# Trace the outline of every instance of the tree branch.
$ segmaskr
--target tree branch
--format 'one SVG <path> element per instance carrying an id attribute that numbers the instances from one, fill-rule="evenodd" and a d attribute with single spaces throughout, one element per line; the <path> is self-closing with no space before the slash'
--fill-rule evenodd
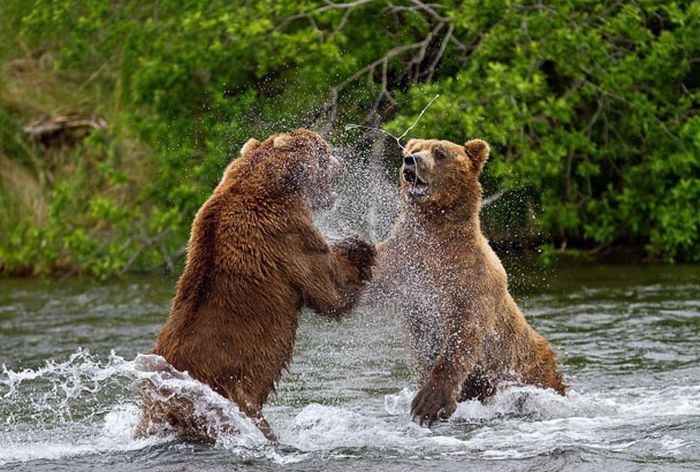
<path id="1" fill-rule="evenodd" d="M 347 19 L 346 17 L 350 11 L 362 5 L 374 2 L 375 0 L 355 0 L 357 1 L 350 2 L 334 3 L 326 0 L 326 5 L 317 8 L 311 11 L 297 14 L 286 18 L 274 31 L 282 31 L 291 23 L 300 19 L 305 19 L 310 22 L 318 31 L 322 31 L 317 26 L 312 16 L 331 10 L 347 10 L 341 22 L 343 25 Z M 337 28 L 336 32 L 340 29 L 341 28 Z"/>

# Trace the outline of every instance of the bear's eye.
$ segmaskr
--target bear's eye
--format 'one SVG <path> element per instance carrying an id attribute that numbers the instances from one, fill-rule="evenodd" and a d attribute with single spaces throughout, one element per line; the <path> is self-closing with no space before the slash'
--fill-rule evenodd
<path id="1" fill-rule="evenodd" d="M 433 151 L 433 153 L 434 157 L 438 160 L 440 160 L 444 159 L 448 157 L 448 155 L 443 149 L 439 148 L 435 148 Z"/>

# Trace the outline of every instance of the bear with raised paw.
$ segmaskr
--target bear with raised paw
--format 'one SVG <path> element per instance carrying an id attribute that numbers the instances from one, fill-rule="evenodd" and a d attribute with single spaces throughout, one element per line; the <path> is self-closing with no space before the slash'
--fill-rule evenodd
<path id="1" fill-rule="evenodd" d="M 479 177 L 489 154 L 489 147 L 485 141 L 474 139 L 461 146 L 448 141 L 415 139 L 407 143 L 400 175 L 403 201 L 403 209 L 387 240 L 378 245 L 375 277 L 367 299 L 379 300 L 385 309 L 398 309 L 406 336 L 419 376 L 419 390 L 412 402 L 412 415 L 422 423 L 430 425 L 439 418 L 448 418 L 455 411 L 458 400 L 483 399 L 493 395 L 498 384 L 505 381 L 519 382 L 552 389 L 562 395 L 565 389 L 555 354 L 546 340 L 529 325 L 508 291 L 506 272 L 481 231 L 479 216 L 482 194 Z"/>
<path id="2" fill-rule="evenodd" d="M 353 307 L 364 284 L 370 279 L 375 252 L 373 245 L 356 237 L 351 237 L 329 246 L 312 222 L 312 210 L 328 206 L 333 200 L 331 185 L 339 166 L 324 140 L 314 132 L 301 129 L 271 137 L 261 143 L 252 139 L 245 144 L 239 157 L 228 166 L 220 183 L 195 216 L 187 249 L 187 263 L 179 281 L 168 320 L 160 332 L 152 353 L 163 357 L 149 367 L 176 379 L 184 372 L 235 404 L 270 438 L 275 438 L 262 414 L 262 406 L 291 359 L 301 307 L 308 307 L 322 315 L 339 318 Z M 183 398 L 164 387 L 159 390 L 153 383 L 141 383 L 143 403 L 143 417 L 136 434 L 140 436 L 168 432 L 189 440 L 208 439 L 213 435 L 205 417 L 197 415 L 193 398 Z"/>

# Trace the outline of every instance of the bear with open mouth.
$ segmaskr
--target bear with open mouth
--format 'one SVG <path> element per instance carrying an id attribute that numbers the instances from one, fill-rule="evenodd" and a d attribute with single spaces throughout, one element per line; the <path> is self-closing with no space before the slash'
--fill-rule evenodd
<path id="1" fill-rule="evenodd" d="M 506 381 L 519 382 L 552 389 L 563 395 L 565 389 L 555 354 L 546 340 L 529 325 L 508 290 L 506 271 L 481 231 L 479 216 L 482 194 L 479 177 L 491 150 L 486 142 L 476 139 L 460 145 L 448 141 L 414 139 L 407 143 L 400 173 L 403 209 L 387 240 L 378 245 L 375 277 L 368 295 L 368 300 L 377 300 L 388 309 L 398 309 L 406 337 L 418 372 L 420 388 L 412 403 L 412 415 L 423 423 L 431 424 L 439 418 L 448 418 L 455 410 L 458 401 L 473 399 L 483 400 L 494 394 L 498 383 Z"/>

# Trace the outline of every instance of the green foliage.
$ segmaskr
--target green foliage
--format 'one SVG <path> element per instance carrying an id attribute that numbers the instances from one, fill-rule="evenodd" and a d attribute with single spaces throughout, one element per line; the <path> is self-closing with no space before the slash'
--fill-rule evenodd
<path id="1" fill-rule="evenodd" d="M 134 269 L 142 269 L 162 262 L 163 255 L 173 250 L 175 245 L 183 243 L 183 236 L 170 237 L 185 224 L 174 209 L 165 211 L 152 207 L 145 216 L 143 202 L 131 201 L 133 183 L 124 169 L 120 169 L 118 163 L 120 153 L 115 143 L 102 133 L 94 132 L 77 148 L 71 150 L 67 158 L 70 163 L 68 172 L 53 172 L 46 207 L 39 217 L 30 212 L 28 206 L 12 200 L 4 187 L 0 187 L 0 219 L 4 237 L 0 249 L 0 257 L 8 272 L 22 274 L 85 273 L 101 279 Z M 40 163 L 39 171 L 46 179 L 52 172 L 47 163 Z M 30 201 L 42 198 L 41 191 L 29 195 Z M 151 243 L 158 243 L 154 252 Z"/>
<path id="2" fill-rule="evenodd" d="M 596 243 L 644 243 L 650 256 L 670 260 L 700 260 L 700 194 L 700 134 L 698 108 L 700 104 L 700 5 L 696 2 L 602 2 L 566 1 L 540 6 L 518 1 L 502 8 L 501 2 L 481 2 L 489 13 L 481 19 L 470 17 L 468 11 L 482 11 L 466 4 L 454 14 L 465 36 L 478 34 L 478 44 L 463 70 L 430 83 L 413 87 L 407 94 L 411 107 L 387 125 L 390 130 L 402 130 L 434 92 L 443 95 L 415 132 L 462 142 L 467 137 L 484 137 L 495 147 L 489 168 L 490 188 L 535 189 L 531 196 L 540 209 L 539 221 L 542 231 L 554 239 Z"/>
<path id="3" fill-rule="evenodd" d="M 386 123 L 387 130 L 404 131 L 434 94 L 442 94 L 411 134 L 461 141 L 479 136 L 493 144 L 492 158 L 485 175 L 487 193 L 506 188 L 510 192 L 490 211 L 505 240 L 517 225 L 528 229 L 524 237 L 554 245 L 642 244 L 653 258 L 700 261 L 699 163 L 700 5 L 696 2 L 558 0 L 549 3 L 495 0 L 429 3 L 379 0 L 340 3 L 338 8 L 322 0 L 227 2 L 222 0 L 162 2 L 7 0 L 0 3 L 0 61 L 23 59 L 35 65 L 45 84 L 61 84 L 40 90 L 46 100 L 17 105 L 16 96 L 24 78 L 6 67 L 0 74 L 0 162 L 12 162 L 18 175 L 31 174 L 36 196 L 21 201 L 7 174 L 0 178 L 0 261 L 16 272 L 25 267 L 48 273 L 64 267 L 102 277 L 159 265 L 185 243 L 192 218 L 244 141 L 302 125 L 332 128 L 335 139 L 346 122 Z M 19 125 L 41 113 L 49 115 L 77 110 L 101 113 L 110 124 L 107 132 L 96 133 L 74 148 L 48 152 L 23 136 Z"/>

